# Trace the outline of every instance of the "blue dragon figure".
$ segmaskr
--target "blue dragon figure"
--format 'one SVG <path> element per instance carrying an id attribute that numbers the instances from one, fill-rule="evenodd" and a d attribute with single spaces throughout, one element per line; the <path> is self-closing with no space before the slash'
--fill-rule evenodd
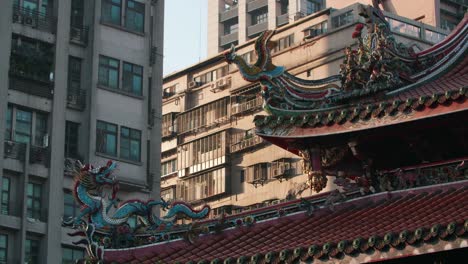
<path id="1" fill-rule="evenodd" d="M 200 219 L 206 217 L 211 209 L 206 205 L 200 210 L 194 210 L 188 205 L 182 202 L 177 202 L 170 204 L 162 199 L 145 201 L 137 200 L 129 200 L 118 204 L 118 200 L 116 197 L 119 187 L 118 182 L 111 175 L 117 164 L 113 161 L 109 161 L 105 166 L 95 168 L 90 165 L 83 166 L 76 172 L 73 190 L 73 194 L 76 200 L 81 206 L 80 214 L 74 218 L 68 219 L 63 222 L 65 226 L 78 226 L 86 222 L 93 225 L 98 230 L 104 230 L 124 224 L 131 216 L 136 216 L 150 229 L 155 229 L 163 225 L 167 228 L 171 226 L 175 218 L 182 215 L 188 218 L 195 219 Z M 160 218 L 153 214 L 152 210 L 154 206 L 159 206 L 163 209 L 168 211 L 164 217 Z M 112 191 L 110 197 L 102 193 L 105 186 L 111 187 Z"/>

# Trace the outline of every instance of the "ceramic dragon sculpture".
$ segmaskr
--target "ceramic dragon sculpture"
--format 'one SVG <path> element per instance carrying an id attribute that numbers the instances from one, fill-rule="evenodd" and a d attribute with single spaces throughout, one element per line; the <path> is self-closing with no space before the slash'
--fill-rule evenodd
<path id="1" fill-rule="evenodd" d="M 308 80 L 299 78 L 287 72 L 283 66 L 275 66 L 272 62 L 271 50 L 276 46 L 276 42 L 270 40 L 274 33 L 271 29 L 262 33 L 255 42 L 255 49 L 258 58 L 254 65 L 247 64 L 242 57 L 236 54 L 234 46 L 229 50 L 224 53 L 225 58 L 228 63 L 233 63 L 237 65 L 242 76 L 246 80 L 250 82 L 260 82 L 262 89 L 262 95 L 264 99 L 264 107 L 267 112 L 275 111 L 273 109 L 306 109 L 312 106 L 319 106 L 320 102 L 333 95 L 341 92 L 337 83 L 340 79 L 340 75 L 334 75 L 327 78 L 315 80 Z"/>
<path id="2" fill-rule="evenodd" d="M 132 216 L 136 216 L 150 229 L 155 229 L 164 224 L 165 227 L 171 227 L 174 218 L 180 215 L 193 219 L 200 219 L 206 217 L 211 209 L 207 205 L 198 211 L 191 208 L 187 204 L 180 202 L 170 204 L 162 199 L 145 201 L 137 200 L 129 200 L 118 204 L 117 194 L 119 189 L 118 183 L 111 174 L 116 167 L 116 162 L 110 161 L 104 166 L 95 168 L 90 165 L 83 166 L 76 174 L 73 190 L 74 197 L 81 207 L 80 214 L 74 218 L 64 220 L 64 225 L 69 226 L 77 226 L 82 225 L 85 219 L 98 230 L 108 230 L 114 227 L 124 224 Z M 168 211 L 164 217 L 160 218 L 153 214 L 152 210 L 156 205 Z M 111 195 L 104 194 L 104 187 L 110 187 L 111 191 Z"/>

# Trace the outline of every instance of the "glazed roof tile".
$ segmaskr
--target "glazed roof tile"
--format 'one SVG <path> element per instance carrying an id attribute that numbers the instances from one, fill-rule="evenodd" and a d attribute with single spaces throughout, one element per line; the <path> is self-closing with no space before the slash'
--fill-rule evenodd
<path id="1" fill-rule="evenodd" d="M 380 238 L 381 243 L 398 243 L 397 239 L 384 240 L 387 234 L 395 234 L 397 238 L 405 230 L 412 234 L 412 239 L 424 239 L 415 231 L 421 228 L 425 230 L 422 234 L 432 237 L 428 232 L 432 232 L 437 225 L 441 225 L 441 230 L 451 223 L 456 223 L 461 233 L 466 232 L 468 216 L 468 181 L 447 184 L 372 195 L 351 200 L 335 205 L 333 210 L 327 206 L 316 209 L 310 217 L 302 212 L 298 212 L 268 220 L 257 222 L 250 226 L 243 226 L 235 227 L 217 234 L 209 234 L 198 237 L 193 244 L 183 240 L 174 241 L 121 250 L 106 250 L 105 257 L 107 262 L 129 263 L 185 263 L 189 261 L 213 263 L 215 259 L 224 260 L 230 257 L 235 260 L 243 256 L 249 259 L 256 254 L 260 254 L 262 259 L 270 252 L 279 257 L 283 256 L 281 252 L 297 252 L 301 249 L 306 251 L 314 249 L 313 244 L 320 249 L 315 258 L 323 253 L 337 253 L 333 251 L 324 251 L 323 246 L 330 244 L 332 249 L 338 249 L 340 241 L 348 241 L 346 250 L 352 250 L 351 246 L 355 240 L 361 238 L 365 241 L 374 235 Z M 272 210 L 267 207 L 260 210 Z"/>

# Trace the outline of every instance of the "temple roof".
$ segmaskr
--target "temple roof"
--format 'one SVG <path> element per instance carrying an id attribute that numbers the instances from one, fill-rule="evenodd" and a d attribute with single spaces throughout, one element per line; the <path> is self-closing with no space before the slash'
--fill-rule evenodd
<path id="1" fill-rule="evenodd" d="M 298 205 L 300 201 L 261 209 L 265 214 L 275 209 L 278 215 L 268 220 L 253 222 L 246 217 L 241 219 L 239 225 L 219 233 L 202 235 L 190 243 L 185 240 L 170 241 L 134 248 L 106 250 L 103 256 L 107 263 L 115 262 L 124 263 L 208 263 L 242 263 L 255 259 L 259 263 L 275 263 L 282 260 L 290 263 L 295 260 L 310 260 L 317 259 L 324 260 L 336 258 L 342 259 L 351 256 L 355 258 L 362 254 L 367 256 L 369 261 L 383 257 L 378 252 L 396 248 L 400 250 L 418 245 L 420 254 L 424 253 L 422 245 L 439 241 L 464 239 L 468 231 L 468 181 L 458 182 L 392 192 L 386 192 L 353 199 L 331 206 L 310 207 L 306 210 L 292 212 L 288 211 L 294 204 Z M 319 196 L 314 201 L 323 200 L 323 196 Z"/>

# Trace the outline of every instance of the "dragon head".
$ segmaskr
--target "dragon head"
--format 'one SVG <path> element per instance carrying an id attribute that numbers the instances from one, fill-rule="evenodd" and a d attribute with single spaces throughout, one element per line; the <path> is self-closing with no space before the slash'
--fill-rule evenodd
<path id="1" fill-rule="evenodd" d="M 115 176 L 111 176 L 112 172 L 116 168 L 117 164 L 113 161 L 109 160 L 105 166 L 98 167 L 94 168 L 93 166 L 89 164 L 82 166 L 78 175 L 78 181 L 88 189 L 96 189 L 101 186 L 106 185 L 114 186 L 116 183 Z"/>
<path id="2" fill-rule="evenodd" d="M 223 53 L 224 56 L 226 61 L 230 64 L 233 63 L 237 55 L 235 52 L 235 46 L 233 45 L 231 45 L 231 48 Z"/>

